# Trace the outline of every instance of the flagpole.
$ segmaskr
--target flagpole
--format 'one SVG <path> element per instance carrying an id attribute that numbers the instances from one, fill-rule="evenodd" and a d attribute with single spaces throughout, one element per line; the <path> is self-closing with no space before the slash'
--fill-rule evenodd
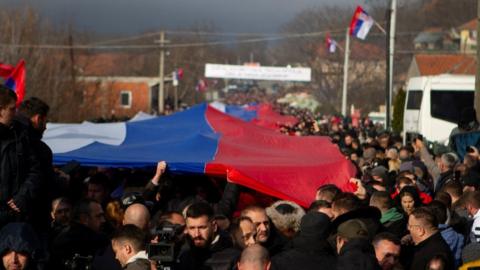
<path id="1" fill-rule="evenodd" d="M 164 65 L 165 51 L 164 46 L 165 38 L 165 34 L 162 30 L 160 33 L 160 38 L 159 42 L 160 46 L 159 65 L 159 77 L 158 98 L 158 114 L 160 115 L 164 113 Z"/>
<path id="2" fill-rule="evenodd" d="M 350 45 L 349 46 L 350 40 L 350 29 L 351 28 L 347 27 L 346 32 L 346 37 L 344 62 L 344 72 L 343 83 L 342 104 L 342 115 L 346 117 L 347 115 L 347 96 L 348 76 L 348 67 L 349 63 Z"/>
<path id="3" fill-rule="evenodd" d="M 389 43 L 389 48 L 388 71 L 388 83 L 386 101 L 386 129 L 389 130 L 391 129 L 391 108 L 392 104 L 393 86 L 393 71 L 394 51 L 395 39 L 396 5 L 396 0 L 391 0 L 390 19 L 389 35 L 388 36 L 389 40 L 388 45 Z"/>

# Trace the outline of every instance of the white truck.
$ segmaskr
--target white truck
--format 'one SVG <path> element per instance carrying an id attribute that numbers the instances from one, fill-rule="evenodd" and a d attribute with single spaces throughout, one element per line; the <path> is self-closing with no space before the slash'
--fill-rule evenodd
<path id="1" fill-rule="evenodd" d="M 457 123 L 462 109 L 474 106 L 475 76 L 453 75 L 446 74 L 444 75 L 413 77 L 408 81 L 403 124 L 404 137 L 407 142 L 412 134 L 418 133 L 423 135 L 429 141 L 435 141 L 444 144 L 448 143 L 449 135 L 453 128 L 457 127 Z"/>

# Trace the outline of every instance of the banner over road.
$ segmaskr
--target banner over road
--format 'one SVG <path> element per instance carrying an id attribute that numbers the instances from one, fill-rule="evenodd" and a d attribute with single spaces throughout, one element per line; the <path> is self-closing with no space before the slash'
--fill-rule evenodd
<path id="1" fill-rule="evenodd" d="M 205 77 L 210 78 L 242 79 L 257 80 L 287 81 L 292 81 L 311 82 L 311 68 L 296 68 L 282 67 L 252 66 L 234 65 L 212 64 L 207 63 L 205 67 Z"/>

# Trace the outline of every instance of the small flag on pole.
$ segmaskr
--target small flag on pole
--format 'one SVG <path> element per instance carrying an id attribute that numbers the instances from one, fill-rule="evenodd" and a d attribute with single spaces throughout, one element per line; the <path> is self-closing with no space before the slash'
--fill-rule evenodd
<path id="1" fill-rule="evenodd" d="M 326 44 L 327 48 L 330 53 L 335 53 L 337 45 L 337 42 L 335 40 L 331 39 L 330 34 L 327 33 L 326 40 Z"/>
<path id="2" fill-rule="evenodd" d="M 201 92 L 203 92 L 207 90 L 208 86 L 208 84 L 206 80 L 204 79 L 199 79 L 197 84 L 196 87 L 196 91 Z"/>
<path id="3" fill-rule="evenodd" d="M 11 89 L 16 93 L 17 97 L 17 108 L 23 100 L 25 95 L 25 62 L 22 58 L 18 63 L 16 67 L 12 67 L 12 66 L 0 63 L 0 76 L 4 78 L 6 86 Z"/>
<path id="4" fill-rule="evenodd" d="M 357 7 L 351 21 L 350 26 L 350 35 L 354 36 L 360 39 L 364 40 L 374 23 L 375 23 L 373 18 L 366 13 L 361 6 L 357 6 Z"/>

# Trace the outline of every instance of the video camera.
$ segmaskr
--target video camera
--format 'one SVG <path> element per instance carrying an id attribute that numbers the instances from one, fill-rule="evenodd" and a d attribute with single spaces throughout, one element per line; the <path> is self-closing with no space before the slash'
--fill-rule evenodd
<path id="1" fill-rule="evenodd" d="M 148 244 L 147 249 L 148 256 L 149 260 L 157 261 L 157 269 L 171 270 L 176 258 L 176 254 L 175 249 L 179 236 L 183 231 L 183 227 L 179 225 L 170 224 L 166 224 L 160 227 L 162 228 L 156 230 L 154 233 L 155 238 L 157 238 L 158 243 Z"/>
<path id="2" fill-rule="evenodd" d="M 64 265 L 65 265 L 65 269 L 72 270 L 88 270 L 92 269 L 93 256 L 82 256 L 79 254 L 75 254 L 71 260 L 67 260 Z"/>

